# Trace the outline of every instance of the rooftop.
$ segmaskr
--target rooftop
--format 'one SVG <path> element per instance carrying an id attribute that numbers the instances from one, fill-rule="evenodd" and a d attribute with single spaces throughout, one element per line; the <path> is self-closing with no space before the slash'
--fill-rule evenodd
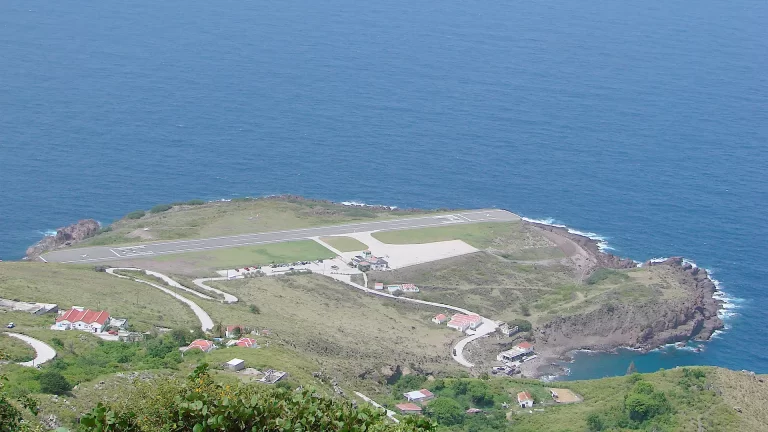
<path id="1" fill-rule="evenodd" d="M 415 404 L 411 403 L 402 403 L 396 405 L 397 408 L 402 411 L 414 411 L 421 412 L 422 410 L 423 409 L 419 406 Z"/>
<path id="2" fill-rule="evenodd" d="M 57 318 L 56 322 L 68 321 L 72 323 L 77 322 L 84 322 L 88 324 L 98 323 L 99 324 L 104 325 L 109 318 L 109 313 L 105 311 L 93 311 L 89 309 L 82 310 L 80 309 L 72 308 Z"/>

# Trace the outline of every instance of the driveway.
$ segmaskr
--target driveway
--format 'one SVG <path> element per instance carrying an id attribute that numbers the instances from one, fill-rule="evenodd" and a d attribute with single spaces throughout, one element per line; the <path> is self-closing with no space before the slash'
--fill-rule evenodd
<path id="1" fill-rule="evenodd" d="M 6 334 L 21 340 L 33 347 L 36 352 L 36 356 L 32 361 L 24 362 L 18 363 L 23 366 L 32 367 L 43 364 L 55 358 L 56 352 L 51 346 L 39 340 L 23 334 L 8 332 Z"/>

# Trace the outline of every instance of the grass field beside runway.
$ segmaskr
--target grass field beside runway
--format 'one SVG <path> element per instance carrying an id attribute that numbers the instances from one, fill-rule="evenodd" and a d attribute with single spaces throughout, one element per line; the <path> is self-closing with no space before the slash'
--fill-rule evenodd
<path id="1" fill-rule="evenodd" d="M 368 247 L 367 245 L 354 238 L 346 236 L 330 236 L 328 237 L 321 237 L 320 239 L 334 248 L 342 252 L 350 252 L 366 250 Z"/>

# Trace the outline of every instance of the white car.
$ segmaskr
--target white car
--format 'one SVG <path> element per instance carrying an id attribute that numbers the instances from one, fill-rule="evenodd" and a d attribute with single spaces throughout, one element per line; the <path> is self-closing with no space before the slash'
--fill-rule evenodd
<path id="1" fill-rule="evenodd" d="M 14 328 L 15 326 L 16 325 L 12 322 L 10 322 L 6 327 L 10 329 L 10 328 Z"/>

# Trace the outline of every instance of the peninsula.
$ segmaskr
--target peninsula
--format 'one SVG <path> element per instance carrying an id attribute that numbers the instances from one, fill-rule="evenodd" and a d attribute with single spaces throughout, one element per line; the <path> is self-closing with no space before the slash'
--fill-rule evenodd
<path id="1" fill-rule="evenodd" d="M 159 343 L 177 349 L 184 343 L 204 357 L 163 355 L 166 363 L 128 359 L 124 370 L 172 369 L 200 361 L 221 364 L 234 358 L 257 372 L 254 378 L 272 380 L 277 370 L 287 372 L 293 383 L 320 385 L 337 397 L 348 398 L 351 392 L 406 413 L 398 392 L 416 390 L 418 385 L 464 404 L 461 393 L 446 393 L 435 383 L 459 377 L 482 382 L 495 375 L 487 389 L 493 410 L 475 399 L 467 409 L 505 412 L 491 401 L 511 388 L 538 393 L 544 384 L 526 379 L 539 377 L 548 365 L 576 349 L 610 350 L 625 347 L 648 350 L 670 343 L 707 340 L 724 325 L 717 315 L 722 305 L 713 297 L 717 288 L 706 272 L 677 257 L 642 264 L 601 251 L 597 242 L 562 228 L 527 221 L 510 212 L 496 209 L 430 210 L 345 205 L 293 196 L 210 202 L 195 201 L 156 206 L 148 211 L 136 211 L 106 227 L 88 219 L 64 228 L 29 249 L 26 262 L 0 264 L 0 298 L 6 299 L 17 330 L 50 345 L 68 365 L 78 363 L 69 353 L 95 349 L 91 337 L 105 341 L 134 341 L 145 356 Z M 57 305 L 61 311 L 79 307 L 109 314 L 111 324 L 84 323 L 92 335 L 50 331 L 47 316 L 19 312 L 16 303 Z M 572 386 L 576 400 L 593 394 L 578 383 Z M 45 408 L 65 425 L 69 414 L 55 407 Z M 81 325 L 58 318 L 52 328 Z M 233 372 L 231 376 L 249 383 L 251 376 Z M 584 400 L 601 417 L 604 408 Z M 510 424 L 537 424 L 535 420 L 513 420 Z M 69 377 L 85 384 L 90 379 L 73 374 Z M 396 420 L 402 413 L 393 411 L 389 415 Z M 430 411 L 426 403 L 414 407 Z M 106 368 L 94 373 L 110 374 Z"/>

